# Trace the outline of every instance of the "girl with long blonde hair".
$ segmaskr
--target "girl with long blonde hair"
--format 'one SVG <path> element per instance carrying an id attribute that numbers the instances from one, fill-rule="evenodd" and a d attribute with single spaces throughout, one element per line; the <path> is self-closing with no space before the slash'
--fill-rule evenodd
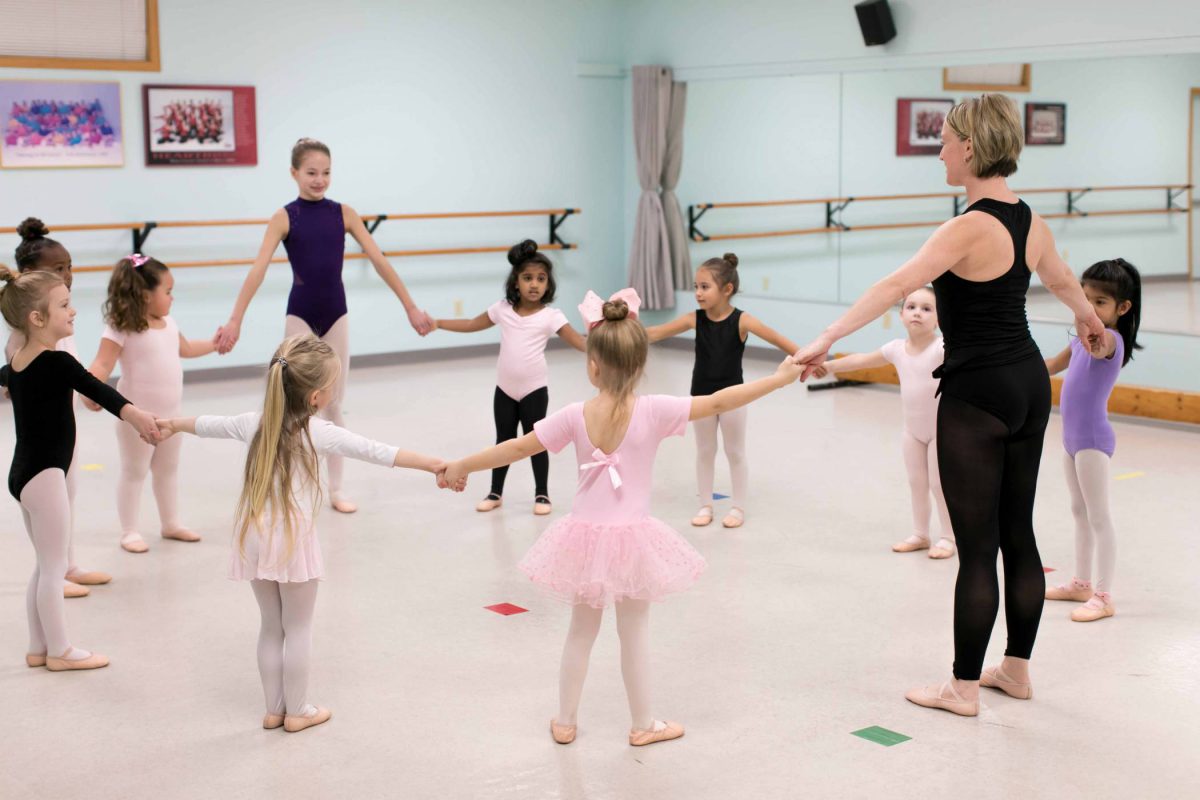
<path id="1" fill-rule="evenodd" d="M 229 417 L 211 416 L 158 420 L 163 438 L 182 432 L 209 438 L 236 439 L 250 444 L 244 468 L 244 484 L 237 506 L 235 532 L 229 565 L 230 579 L 249 580 L 260 608 L 261 624 L 257 653 L 267 710 L 262 727 L 296 732 L 329 720 L 332 712 L 307 701 L 312 622 L 318 583 L 325 576 L 322 556 L 313 521 L 322 502 L 319 478 L 319 456 L 335 454 L 388 467 L 401 467 L 435 473 L 441 482 L 444 465 L 440 460 L 364 438 L 315 416 L 331 402 L 343 367 L 330 345 L 308 333 L 285 339 L 269 362 L 264 410 Z"/>

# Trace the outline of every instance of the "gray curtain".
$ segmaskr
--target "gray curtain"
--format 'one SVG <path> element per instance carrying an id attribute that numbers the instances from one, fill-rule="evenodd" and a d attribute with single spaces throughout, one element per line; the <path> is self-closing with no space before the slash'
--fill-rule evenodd
<path id="1" fill-rule="evenodd" d="M 678 199 L 674 191 L 678 184 L 681 172 L 683 149 L 683 132 L 685 113 L 687 85 L 681 82 L 672 82 L 670 108 L 666 134 L 666 151 L 661 179 L 662 185 L 661 197 L 670 250 L 671 272 L 674 290 L 691 289 L 693 279 L 686 228 Z"/>
<path id="2" fill-rule="evenodd" d="M 659 66 L 633 66 L 633 131 L 637 161 L 637 175 L 642 190 L 637 212 L 629 266 L 629 283 L 638 292 L 644 309 L 674 308 L 670 246 L 659 189 L 667 147 L 667 130 L 671 107 L 671 69 Z"/>

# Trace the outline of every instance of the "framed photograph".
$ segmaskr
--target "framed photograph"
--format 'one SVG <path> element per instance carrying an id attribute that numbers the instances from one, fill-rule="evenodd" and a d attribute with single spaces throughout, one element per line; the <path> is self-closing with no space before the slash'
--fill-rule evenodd
<path id="1" fill-rule="evenodd" d="M 954 101 L 946 99 L 897 99 L 896 156 L 927 155 L 937 155 L 941 148 L 941 131 L 946 116 L 954 105 Z"/>
<path id="2" fill-rule="evenodd" d="M 1025 103 L 1025 145 L 1065 145 L 1065 131 L 1066 105 L 1062 103 Z"/>
<path id="3" fill-rule="evenodd" d="M 257 164 L 255 89 L 250 86 L 172 85 L 143 85 L 143 117 L 145 140 L 146 166 L 252 166 Z"/>
<path id="4" fill-rule="evenodd" d="M 0 168 L 121 167 L 124 162 L 121 120 L 120 85 L 116 82 L 0 80 Z"/>

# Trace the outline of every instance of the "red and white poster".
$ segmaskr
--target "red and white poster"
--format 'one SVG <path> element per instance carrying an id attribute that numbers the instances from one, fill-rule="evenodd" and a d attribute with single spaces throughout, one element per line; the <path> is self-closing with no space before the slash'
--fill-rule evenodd
<path id="1" fill-rule="evenodd" d="M 247 86 L 143 85 L 143 102 L 146 166 L 252 166 L 257 164 L 255 87 Z"/>

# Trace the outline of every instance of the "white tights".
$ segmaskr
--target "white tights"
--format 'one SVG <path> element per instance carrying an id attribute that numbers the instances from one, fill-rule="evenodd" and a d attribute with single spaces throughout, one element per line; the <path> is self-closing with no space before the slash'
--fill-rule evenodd
<path id="1" fill-rule="evenodd" d="M 942 537 L 950 541 L 955 541 L 941 485 L 937 457 L 936 437 L 924 443 L 906 429 L 902 435 L 902 450 L 910 487 L 914 534 L 926 539 L 930 539 L 931 495 L 936 505 Z"/>
<path id="2" fill-rule="evenodd" d="M 334 386 L 333 397 L 329 405 L 318 414 L 339 427 L 344 427 L 344 419 L 342 413 L 342 403 L 347 383 L 350 362 L 348 322 L 348 315 L 342 315 L 320 339 L 328 344 L 338 357 L 341 364 L 341 376 Z M 344 459 L 341 455 L 327 454 L 325 458 L 328 474 L 328 488 L 332 499 L 337 499 L 341 495 Z M 313 332 L 305 321 L 295 315 L 287 315 L 285 322 L 285 337 Z"/>
<path id="3" fill-rule="evenodd" d="M 1071 506 L 1075 522 L 1076 578 L 1083 581 L 1091 581 L 1093 551 L 1097 554 L 1098 567 L 1095 592 L 1111 592 L 1115 567 L 1116 547 L 1115 529 L 1112 520 L 1109 501 L 1109 481 L 1110 459 L 1104 452 L 1093 449 L 1077 451 L 1074 458 L 1064 452 L 1064 466 L 1072 501 Z"/>
<path id="4" fill-rule="evenodd" d="M 615 609 L 621 653 L 621 667 L 634 729 L 649 730 L 653 724 L 650 707 L 649 664 L 649 601 L 626 599 L 615 603 Z M 576 604 L 573 608 L 569 631 L 564 645 L 560 670 L 560 705 L 556 722 L 562 725 L 575 725 L 584 682 L 587 674 L 591 650 L 600 628 L 603 611 L 585 604 Z"/>
<path id="5" fill-rule="evenodd" d="M 719 427 L 725 454 L 729 464 L 732 487 L 732 507 L 744 510 L 748 478 L 748 468 L 746 454 L 747 407 L 743 407 L 714 416 L 696 420 L 692 423 L 697 443 L 697 483 L 701 506 L 711 506 L 713 502 L 713 492 L 715 465 L 717 450 L 717 432 Z"/>
<path id="6" fill-rule="evenodd" d="M 179 531 L 181 527 L 178 515 L 178 491 L 177 476 L 183 437 L 175 436 L 155 446 L 144 443 L 133 427 L 118 420 L 117 437 L 121 460 L 121 469 L 117 493 L 117 509 L 123 536 L 139 533 L 139 523 L 141 494 L 147 472 L 152 473 L 152 487 L 160 517 L 161 531 L 165 533 Z"/>
<path id="7" fill-rule="evenodd" d="M 319 581 L 282 583 L 265 580 L 252 580 L 251 585 L 260 608 L 261 624 L 257 647 L 257 659 L 268 713 L 281 715 L 287 712 L 295 717 L 308 713 L 307 690 L 309 676 L 313 618 Z"/>
<path id="8" fill-rule="evenodd" d="M 60 657 L 72 650 L 68 639 L 62 578 L 67 573 L 71 517 L 71 508 L 66 476 L 60 468 L 48 468 L 35 475 L 23 488 L 20 495 L 20 504 L 26 529 L 35 550 L 36 564 L 27 592 L 26 602 L 30 641 L 28 653 L 36 654 L 47 653 L 51 656 Z M 83 658 L 89 654 L 76 650 L 68 658 Z"/>

